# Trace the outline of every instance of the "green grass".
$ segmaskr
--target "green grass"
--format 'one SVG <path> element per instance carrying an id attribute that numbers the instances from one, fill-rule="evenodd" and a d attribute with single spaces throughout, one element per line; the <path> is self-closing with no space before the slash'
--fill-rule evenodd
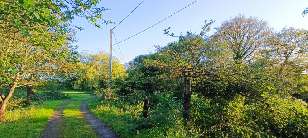
<path id="1" fill-rule="evenodd" d="M 59 100 L 49 100 L 39 104 L 35 104 L 27 108 L 20 108 L 12 111 L 8 111 L 5 116 L 4 122 L 0 122 L 0 137 L 7 138 L 36 138 L 40 137 L 41 133 L 48 123 L 48 119 L 52 116 L 55 110 L 63 101 Z M 61 124 L 60 133 L 60 137 L 67 138 L 94 138 L 98 137 L 95 132 L 88 124 L 80 111 L 80 104 L 84 101 L 93 102 L 93 96 L 87 93 L 78 91 L 66 91 L 62 92 L 69 96 L 69 100 L 68 104 L 64 106 L 63 117 L 63 124 Z"/>
<path id="2" fill-rule="evenodd" d="M 32 138 L 39 137 L 42 130 L 44 129 L 48 122 L 48 118 L 52 116 L 54 112 L 54 109 L 62 102 L 57 100 L 58 101 L 47 101 L 40 105 L 34 106 L 27 108 L 23 108 L 12 111 L 7 112 L 5 116 L 4 122 L 0 122 L 0 129 L 1 137 L 6 138 Z"/>
<path id="3" fill-rule="evenodd" d="M 123 101 L 119 100 L 103 100 L 101 101 L 92 102 L 90 107 L 92 112 L 101 120 L 109 126 L 115 132 L 121 137 L 126 138 L 133 138 L 138 137 L 138 138 L 161 137 L 178 137 L 182 138 L 187 137 L 196 137 L 194 136 L 187 136 L 186 130 L 184 128 L 179 116 L 182 116 L 177 111 L 167 108 L 166 110 L 165 106 L 156 107 L 156 109 L 152 109 L 150 116 L 147 120 L 142 117 L 143 103 L 133 104 L 129 104 Z M 172 106 L 170 107 L 176 107 Z"/>
<path id="4" fill-rule="evenodd" d="M 140 112 L 142 108 L 138 107 L 133 109 L 129 107 L 128 107 L 126 111 L 119 107 L 115 106 L 118 103 L 114 103 L 114 101 L 105 101 L 105 100 L 101 102 L 95 101 L 97 102 L 92 102 L 90 107 L 92 112 L 103 122 L 110 126 L 113 131 L 117 133 L 120 137 L 133 137 L 137 136 L 138 132 L 134 129 L 137 127 L 137 117 Z"/>
<path id="5" fill-rule="evenodd" d="M 90 94 L 83 91 L 76 91 L 72 90 L 69 90 L 62 92 L 66 94 L 71 94 L 71 97 L 76 97 L 76 96 L 79 97 L 81 97 L 77 95 L 79 94 L 84 95 L 86 95 Z M 85 96 L 87 97 L 89 96 Z M 77 99 L 78 99 L 79 98 L 77 98 Z"/>
<path id="6" fill-rule="evenodd" d="M 88 94 L 87 94 L 80 92 L 70 92 L 68 93 L 71 100 L 71 102 L 67 105 L 65 107 L 64 112 L 63 125 L 61 129 L 62 131 L 61 137 L 68 138 L 96 138 L 97 136 L 94 130 L 91 129 L 91 128 L 84 119 L 81 112 L 79 110 L 81 102 L 85 100 L 90 100 L 92 97 Z"/>

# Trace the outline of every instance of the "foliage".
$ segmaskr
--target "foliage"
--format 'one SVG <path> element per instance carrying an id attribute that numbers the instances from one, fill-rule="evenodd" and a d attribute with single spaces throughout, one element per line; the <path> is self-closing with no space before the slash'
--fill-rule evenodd
<path id="1" fill-rule="evenodd" d="M 264 127 L 262 128 L 270 131 L 269 133 L 274 135 L 277 136 L 287 137 L 302 136 L 304 137 L 308 135 L 307 127 L 307 118 L 308 116 L 307 103 L 303 102 L 304 101 L 294 99 L 290 97 L 286 98 L 282 98 L 276 95 L 269 95 L 265 93 L 264 96 L 265 100 L 258 106 L 254 112 L 256 116 L 261 119 L 256 120 L 256 125 Z M 264 110 L 266 108 L 269 110 Z"/>
<path id="2" fill-rule="evenodd" d="M 69 98 L 67 94 L 66 94 L 61 91 L 52 89 L 48 90 L 33 90 L 35 91 L 34 95 L 33 95 L 28 99 L 24 88 L 20 88 L 16 90 L 16 93 L 11 99 L 7 106 L 7 110 L 10 111 L 31 107 L 31 105 L 37 105 L 53 100 L 61 100 Z M 28 100 L 34 101 L 30 105 Z"/>
<path id="3" fill-rule="evenodd" d="M 307 137 L 307 114 L 307 103 L 301 99 L 306 93 L 307 74 L 302 73 L 307 69 L 307 30 L 291 28 L 285 28 L 277 32 L 270 29 L 264 21 L 251 17 L 238 16 L 223 23 L 211 36 L 189 33 L 184 36 L 179 36 L 179 40 L 171 43 L 164 47 L 159 47 L 155 53 L 136 57 L 129 65 L 125 79 L 116 80 L 114 86 L 117 96 L 113 100 L 103 101 L 96 107 L 92 107 L 92 111 L 108 124 L 123 137 L 223 137 Z M 148 118 L 142 118 L 142 111 L 144 111 L 144 96 L 149 96 L 151 103 Z M 171 36 L 176 37 L 173 32 L 170 35 L 169 28 L 164 32 Z M 180 117 L 182 111 L 184 116 Z"/>
<path id="4" fill-rule="evenodd" d="M 103 89 L 107 88 L 109 81 L 108 83 L 109 75 L 109 56 L 105 53 L 101 52 L 97 54 L 87 55 L 80 55 L 80 59 L 79 57 L 80 62 L 78 64 L 77 62 L 76 75 L 72 77 L 71 77 L 69 81 L 74 89 L 95 90 L 95 91 L 102 92 Z M 114 58 L 112 62 L 113 62 L 113 66 L 112 67 L 113 73 L 112 75 L 113 79 L 121 79 L 126 75 L 124 66 L 116 59 Z"/>
<path id="5" fill-rule="evenodd" d="M 188 133 L 185 128 L 182 121 L 181 117 L 181 113 L 178 109 L 180 106 L 180 104 L 170 97 L 162 96 L 163 97 L 157 106 L 151 112 L 152 116 L 148 119 L 144 119 L 141 115 L 142 111 L 142 103 L 130 104 L 122 100 L 104 100 L 99 103 L 92 103 L 91 110 L 96 116 L 108 125 L 118 134 L 122 137 L 172 137 L 176 136 L 178 137 L 197 136 L 197 133 Z"/>
<path id="6" fill-rule="evenodd" d="M 252 59 L 256 54 L 258 52 L 259 48 L 265 46 L 268 38 L 271 35 L 271 31 L 265 22 L 252 17 L 248 18 L 244 16 L 238 16 L 236 17 L 224 22 L 217 30 L 213 37 L 214 37 L 215 41 L 217 41 L 226 45 L 228 49 L 232 51 L 233 55 L 232 56 L 234 60 L 242 61 L 248 61 Z"/>
<path id="7" fill-rule="evenodd" d="M 58 91 L 46 91 L 42 93 L 39 93 L 37 94 L 32 97 L 32 100 L 40 102 L 43 102 L 49 100 L 61 100 L 69 98 L 68 95 L 62 92 Z"/>
<path id="8" fill-rule="evenodd" d="M 29 104 L 27 104 L 27 100 L 24 98 L 17 97 L 13 97 L 11 101 L 7 106 L 8 106 L 7 109 L 7 110 L 11 110 L 18 109 L 24 107 L 25 107 Z"/>
<path id="9" fill-rule="evenodd" d="M 102 16 L 102 12 L 106 9 L 97 7 L 99 0 L 93 0 L 89 1 L 81 0 L 60 0 L 56 1 L 48 0 L 19 0 L 17 1 L 5 0 L 0 2 L 0 77 L 0 87 L 8 88 L 7 92 L 1 92 L 0 111 L 0 119 L 3 119 L 3 116 L 10 99 L 14 94 L 15 88 L 19 86 L 33 86 L 45 81 L 57 79 L 58 80 L 63 79 L 64 74 L 69 74 L 73 67 L 72 65 L 75 61 L 75 52 L 71 45 L 73 38 L 73 26 L 70 21 L 77 16 L 84 17 L 93 23 L 97 25 Z"/>

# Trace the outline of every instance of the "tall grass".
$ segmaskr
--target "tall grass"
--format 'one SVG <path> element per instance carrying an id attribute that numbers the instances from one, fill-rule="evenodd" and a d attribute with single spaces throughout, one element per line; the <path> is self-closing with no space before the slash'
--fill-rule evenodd
<path id="1" fill-rule="evenodd" d="M 181 117 L 181 113 L 178 109 L 180 104 L 177 102 L 172 100 L 171 97 L 166 97 L 164 104 L 160 104 L 156 106 L 150 110 L 150 115 L 148 119 L 143 118 L 142 113 L 143 104 L 141 103 L 130 104 L 124 101 L 120 100 L 106 100 L 98 101 L 91 103 L 91 111 L 101 120 L 109 126 L 121 137 L 128 138 L 139 137 L 143 138 L 154 137 L 196 137 L 191 135 L 184 126 L 183 121 Z"/>

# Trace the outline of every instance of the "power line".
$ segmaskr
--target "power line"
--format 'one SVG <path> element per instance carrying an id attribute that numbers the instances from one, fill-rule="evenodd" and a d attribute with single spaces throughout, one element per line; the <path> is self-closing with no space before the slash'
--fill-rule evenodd
<path id="1" fill-rule="evenodd" d="M 120 21 L 117 25 L 112 28 L 112 30 L 116 28 L 118 26 L 131 15 L 132 15 L 132 14 L 144 1 L 144 0 L 139 3 L 138 4 L 129 14 Z"/>
<path id="2" fill-rule="evenodd" d="M 112 42 L 112 38 L 113 30 L 118 26 L 132 14 L 144 1 L 144 0 L 138 4 L 129 14 L 125 17 L 116 25 L 111 29 L 109 31 L 109 38 L 110 36 L 109 41 L 110 41 L 109 44 L 109 48 L 110 52 L 109 57 L 109 73 L 110 83 L 109 85 L 111 89 L 112 72 L 112 49 L 113 45 Z"/>
<path id="3" fill-rule="evenodd" d="M 135 37 L 150 29 L 163 22 L 177 14 L 181 12 L 187 8 L 188 8 L 197 3 L 198 0 L 195 0 L 189 3 L 184 7 L 176 11 L 164 18 L 163 18 L 155 23 L 139 32 L 137 32 L 137 33 L 126 38 L 118 42 L 117 42 L 111 46 L 114 46 L 129 40 L 130 39 Z"/>
<path id="4" fill-rule="evenodd" d="M 125 55 L 122 51 L 122 47 L 115 47 L 117 48 L 113 48 L 113 53 L 118 53 L 120 55 Z M 116 42 L 117 42 L 118 38 L 117 40 L 117 35 L 114 31 L 113 33 L 113 37 Z"/>

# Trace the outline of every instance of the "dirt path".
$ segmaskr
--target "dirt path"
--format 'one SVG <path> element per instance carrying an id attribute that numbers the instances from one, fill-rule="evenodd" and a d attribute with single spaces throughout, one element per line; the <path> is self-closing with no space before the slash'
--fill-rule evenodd
<path id="1" fill-rule="evenodd" d="M 56 110 L 52 117 L 52 118 L 49 119 L 47 126 L 43 131 L 41 135 L 41 138 L 58 138 L 59 136 L 59 129 L 62 124 L 63 111 L 65 106 L 69 101 L 70 100 L 65 100 Z"/>
<path id="2" fill-rule="evenodd" d="M 110 129 L 98 119 L 91 113 L 89 112 L 88 105 L 86 102 L 83 102 L 80 107 L 80 111 L 83 113 L 86 120 L 90 125 L 96 132 L 101 138 L 117 138 L 117 135 L 110 130 L 112 129 Z"/>

